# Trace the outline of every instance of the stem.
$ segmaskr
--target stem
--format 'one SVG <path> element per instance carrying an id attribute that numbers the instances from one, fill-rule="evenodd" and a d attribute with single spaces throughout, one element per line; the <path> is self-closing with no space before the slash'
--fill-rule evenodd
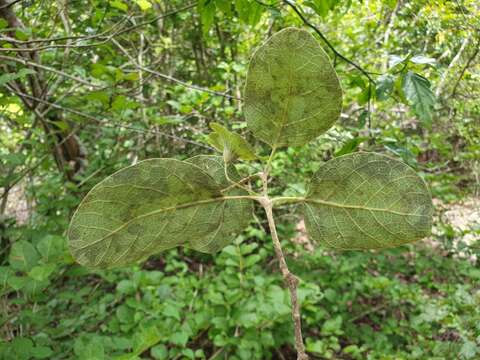
<path id="1" fill-rule="evenodd" d="M 277 233 L 272 209 L 273 205 L 272 201 L 265 195 L 260 201 L 266 213 L 274 247 L 277 258 L 279 262 L 279 267 L 290 293 L 292 309 L 292 318 L 294 323 L 295 337 L 295 347 L 297 351 L 297 360 L 307 360 L 309 359 L 306 353 L 302 335 L 300 309 L 297 296 L 297 290 L 299 279 L 289 271 Z"/>
<path id="2" fill-rule="evenodd" d="M 331 50 L 335 56 L 350 64 L 358 70 L 371 82 L 375 84 L 375 80 L 370 76 L 371 72 L 369 72 L 353 61 L 349 59 L 337 51 L 335 48 L 326 37 L 316 26 L 309 22 L 299 9 L 296 5 L 288 0 L 282 0 L 286 5 L 290 6 L 297 15 L 303 22 L 307 26 L 314 30 Z"/>
<path id="3" fill-rule="evenodd" d="M 226 192 L 237 186 L 249 181 L 250 180 L 254 178 L 259 176 L 259 174 L 252 174 L 254 175 L 250 175 L 242 179 L 237 182 L 232 181 L 234 180 L 229 180 L 229 178 L 226 179 L 230 181 L 230 182 L 234 182 L 233 184 L 221 190 L 222 193 Z M 253 193 L 250 189 L 249 192 L 249 193 Z"/>
<path id="4" fill-rule="evenodd" d="M 305 202 L 305 198 L 303 197 L 276 197 L 272 199 L 271 198 L 273 207 L 274 207 L 278 205 L 290 204 L 301 203 Z"/>
<path id="5" fill-rule="evenodd" d="M 228 174 L 228 165 L 225 161 L 224 163 L 224 174 L 227 181 L 231 183 L 231 186 L 227 187 L 227 188 L 222 190 L 222 192 L 228 190 L 233 187 L 237 187 L 244 190 L 251 195 L 253 195 L 255 194 L 252 190 L 247 187 L 242 185 L 242 182 L 246 179 L 248 180 L 249 177 L 242 179 L 238 182 L 235 181 L 230 178 Z"/>
<path id="6" fill-rule="evenodd" d="M 266 165 L 265 168 L 264 172 L 266 175 L 264 176 L 268 177 L 269 171 L 270 173 L 271 165 L 272 161 L 275 154 L 277 148 L 275 144 L 273 147 L 272 145 L 272 149 Z"/>

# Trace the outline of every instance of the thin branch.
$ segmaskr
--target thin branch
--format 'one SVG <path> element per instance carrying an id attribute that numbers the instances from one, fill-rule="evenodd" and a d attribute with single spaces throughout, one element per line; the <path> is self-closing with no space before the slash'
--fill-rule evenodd
<path id="1" fill-rule="evenodd" d="M 375 80 L 371 76 L 369 72 L 364 69 L 359 65 L 353 61 L 349 59 L 337 51 L 335 48 L 325 36 L 317 27 L 307 20 L 298 7 L 293 4 L 290 0 L 283 0 L 284 3 L 292 8 L 297 15 L 304 23 L 307 26 L 314 30 L 330 49 L 334 54 L 337 57 L 348 63 L 354 67 L 358 70 L 365 76 L 366 76 L 369 81 L 375 84 Z"/>
<path id="2" fill-rule="evenodd" d="M 43 65 L 24 59 L 15 57 L 0 55 L 0 60 L 12 61 L 16 62 L 36 68 L 42 69 L 56 74 L 61 76 L 75 81 L 87 86 L 97 88 L 101 88 L 101 86 L 93 84 L 81 78 L 68 74 L 64 72 L 48 66 Z"/>
<path id="3" fill-rule="evenodd" d="M 41 165 L 46 158 L 50 156 L 50 152 L 40 157 L 39 159 L 34 165 L 30 166 L 20 173 L 20 175 L 14 180 L 5 187 L 4 192 L 0 196 L 0 200 L 7 196 L 10 189 L 11 189 L 27 175 Z M 72 136 L 73 136 L 78 129 L 74 128 L 69 134 L 62 139 L 59 143 L 55 144 L 56 147 L 60 146 L 64 143 Z"/>
<path id="4" fill-rule="evenodd" d="M 298 278 L 289 271 L 278 236 L 272 210 L 272 204 L 271 200 L 267 198 L 263 198 L 260 202 L 264 208 L 266 214 L 271 235 L 276 255 L 279 262 L 279 266 L 285 282 L 289 290 L 290 294 L 292 310 L 292 318 L 294 323 L 295 339 L 295 345 L 297 352 L 297 360 L 307 360 L 309 359 L 305 351 L 303 340 L 301 325 L 300 305 L 299 304 L 297 294 L 297 290 L 299 282 Z M 262 181 L 267 182 L 266 177 Z"/>
<path id="5" fill-rule="evenodd" d="M 297 292 L 299 281 L 297 277 L 290 272 L 284 256 L 281 244 L 279 240 L 273 215 L 273 206 L 275 199 L 270 199 L 268 195 L 268 173 L 271 159 L 263 171 L 260 175 L 263 185 L 262 197 L 256 199 L 262 206 L 264 209 L 266 214 L 276 256 L 279 262 L 279 267 L 285 282 L 288 288 L 290 293 L 292 317 L 294 325 L 295 341 L 295 346 L 297 353 L 297 360 L 308 360 L 309 358 L 305 351 L 305 346 L 303 340 L 301 324 L 300 305 L 298 301 Z M 270 159 L 272 158 L 276 148 L 272 148 Z"/>
<path id="6" fill-rule="evenodd" d="M 208 146 L 198 142 L 169 134 L 160 131 L 144 130 L 131 126 L 115 123 L 112 119 L 103 117 L 108 121 L 112 122 L 111 125 L 104 122 L 98 119 L 94 116 L 74 109 L 69 108 L 50 102 L 16 90 L 11 89 L 11 91 L 22 98 L 30 99 L 49 106 L 56 109 L 71 113 L 91 121 L 92 121 L 98 124 L 94 126 L 99 126 L 113 128 L 121 128 L 137 132 L 146 133 L 156 134 L 201 147 L 207 149 L 211 151 L 215 149 Z"/>
<path id="7" fill-rule="evenodd" d="M 474 59 L 476 58 L 480 51 L 480 38 L 477 44 L 476 49 L 472 55 L 470 56 L 465 65 L 462 69 L 460 75 L 456 81 L 451 94 L 451 97 L 455 97 L 457 89 L 466 71 L 470 66 Z"/>
<path id="8" fill-rule="evenodd" d="M 435 94 L 436 98 L 440 96 L 443 90 L 443 88 L 447 81 L 450 70 L 453 69 L 460 60 L 464 51 L 471 40 L 471 33 L 469 36 L 464 39 L 457 53 L 452 60 L 442 75 L 439 83 L 436 90 Z"/>
<path id="9" fill-rule="evenodd" d="M 61 41 L 70 40 L 83 41 L 81 40 L 104 39 L 108 39 L 113 36 L 117 36 L 126 33 L 130 32 L 138 28 L 155 22 L 163 18 L 174 15 L 180 12 L 191 9 L 197 5 L 197 2 L 194 2 L 183 7 L 164 14 L 162 14 L 152 19 L 124 29 L 118 31 L 112 35 L 105 35 L 115 27 L 119 24 L 116 24 L 111 28 L 97 35 L 79 36 L 66 36 L 54 38 L 35 39 L 24 41 L 16 39 L 10 38 L 0 38 L 0 40 L 8 40 L 9 42 L 16 43 L 23 45 L 31 44 L 36 43 L 44 43 Z M 38 51 L 39 49 L 32 48 L 34 51 Z"/>
<path id="10" fill-rule="evenodd" d="M 240 101 L 243 99 L 233 96 L 229 95 L 225 93 L 218 92 L 207 88 L 203 88 L 199 86 L 191 84 L 168 75 L 159 72 L 138 64 L 136 60 L 131 56 L 119 42 L 114 39 L 112 39 L 113 42 L 120 50 L 130 61 L 137 70 L 141 70 L 161 78 L 178 84 L 185 87 L 195 90 L 208 93 L 213 95 L 220 96 Z"/>
<path id="11" fill-rule="evenodd" d="M 22 0 L 15 0 L 9 3 L 3 4 L 5 5 L 0 6 L 0 10 L 2 10 L 11 6 L 12 6 L 17 3 L 21 1 L 24 1 Z"/>

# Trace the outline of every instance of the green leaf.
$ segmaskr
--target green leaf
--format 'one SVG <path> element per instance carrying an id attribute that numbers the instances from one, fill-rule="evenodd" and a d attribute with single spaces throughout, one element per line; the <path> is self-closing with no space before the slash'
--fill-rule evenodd
<path id="1" fill-rule="evenodd" d="M 231 0 L 216 0 L 215 2 L 216 6 L 220 9 L 218 10 L 222 11 L 225 15 L 230 16 L 231 16 L 232 10 L 232 4 Z"/>
<path id="2" fill-rule="evenodd" d="M 275 34 L 255 52 L 249 66 L 245 91 L 245 115 L 249 128 L 256 137 L 272 146 L 300 146 L 315 138 L 330 128 L 340 115 L 342 99 L 342 93 L 336 73 L 331 64 L 326 53 L 320 46 L 313 36 L 306 31 L 294 28 L 287 28 Z"/>
<path id="3" fill-rule="evenodd" d="M 121 294 L 127 295 L 134 294 L 136 290 L 135 283 L 134 285 L 133 281 L 124 279 L 125 280 L 122 280 L 117 284 L 116 291 L 120 293 Z"/>
<path id="4" fill-rule="evenodd" d="M 395 83 L 393 76 L 386 74 L 387 75 L 382 75 L 378 80 L 376 86 L 376 96 L 378 100 L 382 101 L 388 99 L 393 90 L 394 86 L 394 81 Z"/>
<path id="5" fill-rule="evenodd" d="M 0 76 L 0 86 L 2 86 L 8 83 L 9 82 L 14 80 L 23 78 L 30 74 L 34 74 L 37 73 L 33 70 L 25 68 L 22 68 L 24 69 L 20 69 L 17 73 L 8 73 L 1 75 Z"/>
<path id="6" fill-rule="evenodd" d="M 142 11 L 144 11 L 148 10 L 152 8 L 152 4 L 147 0 L 135 0 L 135 1 L 139 7 L 140 7 Z"/>
<path id="7" fill-rule="evenodd" d="M 254 160 L 257 158 L 255 154 L 254 150 L 250 144 L 238 134 L 234 133 L 217 123 L 210 123 L 210 127 L 215 131 L 209 135 L 208 140 L 209 144 L 216 148 L 218 151 L 222 152 L 225 162 L 228 163 L 237 158 L 244 160 Z"/>
<path id="8" fill-rule="evenodd" d="M 47 235 L 41 239 L 37 245 L 37 248 L 43 259 L 46 262 L 59 261 L 63 256 L 64 250 L 64 246 L 65 242 L 63 237 L 55 235 Z"/>
<path id="9" fill-rule="evenodd" d="M 214 253 L 220 250 L 233 241 L 234 236 L 247 227 L 253 216 L 253 205 L 252 201 L 246 200 L 227 201 L 224 206 L 223 222 L 222 226 L 218 228 L 218 233 L 206 249 L 203 242 L 192 241 L 186 246 L 195 250 L 203 252 Z M 224 163 L 221 157 L 217 156 L 199 155 L 185 161 L 197 166 L 214 179 L 218 186 L 222 189 L 232 188 L 224 192 L 224 196 L 239 196 L 248 195 L 245 191 L 232 186 L 232 183 L 226 178 L 225 173 Z M 236 182 L 242 180 L 233 165 L 229 165 L 227 168 L 229 179 Z"/>
<path id="10" fill-rule="evenodd" d="M 8 286 L 12 287 L 15 290 L 19 290 L 26 286 L 30 281 L 34 281 L 25 276 L 10 276 L 7 280 Z"/>
<path id="11" fill-rule="evenodd" d="M 420 75 L 409 70 L 407 73 L 403 75 L 402 90 L 406 98 L 412 107 L 414 112 L 421 120 L 427 124 L 431 124 L 433 111 L 433 107 L 435 102 L 435 98 L 428 80 Z"/>
<path id="12" fill-rule="evenodd" d="M 21 29 L 16 28 L 18 29 L 15 29 L 15 37 L 20 40 L 23 41 L 27 41 L 29 38 L 29 33 Z"/>
<path id="13" fill-rule="evenodd" d="M 50 283 L 48 280 L 37 280 L 32 278 L 28 278 L 28 280 L 22 290 L 22 291 L 28 295 L 33 296 L 41 294 L 43 291 Z"/>
<path id="14" fill-rule="evenodd" d="M 237 232 L 243 229 L 250 219 L 250 206 L 251 200 L 229 195 L 223 193 L 221 183 L 199 167 L 187 162 L 171 159 L 151 159 L 123 169 L 107 178 L 93 188 L 83 200 L 73 217 L 68 232 L 69 246 L 73 256 L 80 264 L 91 267 L 109 267 L 127 265 L 146 258 L 151 255 L 178 246 L 190 247 L 198 251 L 210 253 L 216 252 Z M 211 172 L 217 174 L 218 169 L 212 165 Z M 195 163 L 203 161 L 192 159 Z"/>
<path id="15" fill-rule="evenodd" d="M 258 23 L 265 8 L 264 6 L 260 4 L 255 0 L 235 0 L 234 4 L 238 14 L 240 21 L 244 23 L 249 25 L 254 26 Z"/>
<path id="16" fill-rule="evenodd" d="M 118 0 L 113 0 L 115 1 L 110 1 L 110 3 L 109 3 L 111 7 L 118 9 L 125 12 L 128 11 L 128 5 L 123 2 L 124 1 Z"/>
<path id="17" fill-rule="evenodd" d="M 200 0 L 198 4 L 198 8 L 201 18 L 202 26 L 202 30 L 204 34 L 207 34 L 211 27 L 214 21 L 216 7 L 215 6 L 215 2 L 211 0 Z"/>
<path id="18" fill-rule="evenodd" d="M 480 354 L 480 348 L 474 343 L 476 342 L 469 341 L 467 340 L 462 346 L 460 351 L 460 355 L 461 355 L 466 359 L 473 359 L 479 352 Z"/>
<path id="19" fill-rule="evenodd" d="M 396 55 L 389 55 L 388 61 L 388 65 L 390 69 L 391 69 L 398 65 L 404 63 L 407 59 L 408 61 L 408 57 L 403 57 Z"/>
<path id="20" fill-rule="evenodd" d="M 52 274 L 56 267 L 56 265 L 54 264 L 44 264 L 46 265 L 41 265 L 33 267 L 28 273 L 29 277 L 30 277 L 35 280 L 39 281 L 43 281 L 47 280 L 50 275 Z"/>
<path id="21" fill-rule="evenodd" d="M 9 263 L 13 269 L 27 272 L 31 270 L 37 263 L 39 259 L 39 256 L 36 250 L 31 243 L 23 240 L 15 242 L 12 246 L 9 257 Z"/>
<path id="22" fill-rule="evenodd" d="M 352 139 L 351 139 L 344 144 L 340 150 L 339 150 L 335 153 L 335 157 L 337 157 L 354 152 L 357 150 L 359 145 L 364 142 L 368 140 L 368 137 L 356 137 Z"/>
<path id="23" fill-rule="evenodd" d="M 11 357 L 20 360 L 25 360 L 30 359 L 33 353 L 34 346 L 32 340 L 25 338 L 21 337 L 17 337 L 12 340 L 11 345 L 11 349 L 13 357 Z"/>
<path id="24" fill-rule="evenodd" d="M 153 347 L 150 351 L 151 356 L 155 359 L 160 360 L 164 360 L 168 359 L 168 350 L 166 346 L 162 344 L 161 344 Z"/>
<path id="25" fill-rule="evenodd" d="M 187 344 L 188 340 L 189 337 L 187 333 L 183 332 L 175 332 L 177 333 L 173 333 L 170 337 L 170 342 L 176 345 L 184 347 Z"/>
<path id="26" fill-rule="evenodd" d="M 386 156 L 374 153 L 355 153 L 332 159 L 324 164 L 314 176 L 304 203 L 305 220 L 307 231 L 311 239 L 329 248 L 340 249 L 369 249 L 393 247 L 418 240 L 429 235 L 431 231 L 433 207 L 430 193 L 424 181 L 406 164 Z"/>
<path id="27" fill-rule="evenodd" d="M 13 270 L 9 267 L 5 266 L 0 266 L 0 292 L 4 291 L 8 286 L 8 279 L 14 274 Z"/>
<path id="28" fill-rule="evenodd" d="M 339 2 L 339 0 L 309 0 L 311 1 L 306 1 L 306 5 L 313 9 L 316 13 L 322 17 L 325 17 L 328 13 L 330 11 L 334 9 L 335 7 Z"/>
<path id="29" fill-rule="evenodd" d="M 35 359 L 48 359 L 52 357 L 53 353 L 52 349 L 50 347 L 46 346 L 36 346 L 33 350 L 32 354 Z"/>
<path id="30" fill-rule="evenodd" d="M 321 331 L 322 335 L 341 335 L 342 333 L 341 329 L 343 320 L 341 316 L 337 316 L 335 317 L 327 320 L 323 323 Z"/>
<path id="31" fill-rule="evenodd" d="M 424 64 L 435 65 L 436 61 L 434 58 L 427 57 L 422 55 L 418 55 L 413 57 L 408 60 L 416 64 Z"/>

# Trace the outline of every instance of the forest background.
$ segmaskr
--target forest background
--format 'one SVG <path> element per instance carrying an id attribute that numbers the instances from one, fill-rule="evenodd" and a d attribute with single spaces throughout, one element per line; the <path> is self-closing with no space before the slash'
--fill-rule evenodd
<path id="1" fill-rule="evenodd" d="M 0 359 L 294 359 L 289 298 L 278 272 L 265 216 L 259 215 L 242 234 L 215 256 L 175 248 L 135 266 L 111 271 L 89 270 L 75 263 L 67 249 L 65 233 L 72 213 L 84 195 L 98 182 L 122 167 L 150 157 L 188 158 L 199 153 L 216 154 L 207 139 L 210 122 L 217 122 L 241 134 L 266 156 L 266 147 L 248 133 L 241 108 L 247 64 L 254 50 L 276 31 L 291 26 L 308 29 L 329 54 L 345 93 L 340 121 L 325 134 L 303 148 L 288 148 L 273 158 L 271 191 L 277 195 L 291 196 L 303 193 L 308 179 L 326 160 L 356 151 L 377 151 L 405 161 L 428 182 L 436 209 L 432 236 L 418 243 L 391 250 L 364 252 L 329 252 L 310 241 L 293 206 L 278 211 L 279 234 L 293 272 L 301 279 L 299 290 L 307 352 L 314 359 L 475 359 L 480 357 L 480 247 L 480 4 L 475 0 L 434 1 L 410 0 L 337 0 L 271 1 L 238 0 L 162 1 L 158 0 L 69 1 L 0 0 Z"/>

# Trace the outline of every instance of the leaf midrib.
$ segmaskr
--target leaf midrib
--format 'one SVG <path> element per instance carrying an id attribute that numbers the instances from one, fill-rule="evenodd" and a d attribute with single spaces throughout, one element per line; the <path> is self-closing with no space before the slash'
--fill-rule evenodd
<path id="1" fill-rule="evenodd" d="M 328 206 L 345 209 L 345 208 L 350 209 L 362 210 L 378 212 L 385 212 L 397 215 L 406 216 L 412 216 L 425 217 L 426 215 L 410 213 L 406 213 L 386 208 L 378 208 L 359 205 L 341 204 L 333 202 L 316 199 L 307 198 L 303 198 L 302 202 L 318 204 Z"/>
<path id="2" fill-rule="evenodd" d="M 185 203 L 152 211 L 144 214 L 139 215 L 127 221 L 103 237 L 85 245 L 74 249 L 77 250 L 82 250 L 104 241 L 110 237 L 114 235 L 125 228 L 132 223 L 138 220 L 159 214 L 165 212 L 182 209 L 194 206 L 208 204 L 221 201 L 234 200 L 243 200 L 247 199 L 251 200 L 255 200 L 256 197 L 239 195 L 237 196 L 226 196 L 207 199 L 188 203 Z"/>
<path id="3" fill-rule="evenodd" d="M 181 204 L 152 211 L 135 217 L 127 221 L 101 238 L 83 246 L 74 249 L 77 250 L 82 250 L 104 241 L 127 227 L 127 226 L 136 221 L 165 212 L 182 209 L 194 206 L 209 204 L 221 201 L 234 200 L 252 200 L 259 201 L 260 197 L 256 196 L 242 195 L 236 196 L 228 196 L 212 198 L 188 203 Z M 412 216 L 425 217 L 427 215 L 411 213 L 406 213 L 386 208 L 378 208 L 359 205 L 343 204 L 317 199 L 298 197 L 279 197 L 271 199 L 274 203 L 277 201 L 288 200 L 299 203 L 299 202 L 310 203 L 339 208 L 344 209 L 351 209 L 378 212 L 389 213 L 402 216 Z"/>

